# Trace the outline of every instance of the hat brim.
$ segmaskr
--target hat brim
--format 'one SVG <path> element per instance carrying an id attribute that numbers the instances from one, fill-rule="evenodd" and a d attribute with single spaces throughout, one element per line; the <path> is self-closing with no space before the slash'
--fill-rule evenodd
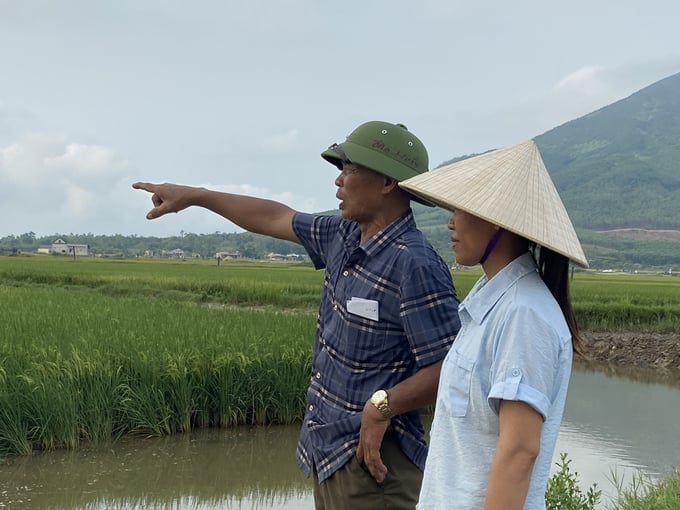
<path id="1" fill-rule="evenodd" d="M 514 233 L 564 256 L 586 269 L 588 263 L 569 217 L 532 140 L 506 149 L 502 149 L 463 160 L 412 178 L 399 184 L 402 188 L 445 209 L 452 210 L 460 209 Z"/>
<path id="2" fill-rule="evenodd" d="M 345 142 L 339 145 L 351 163 L 357 164 L 394 179 L 399 182 L 421 174 L 406 166 L 397 161 L 391 160 L 386 163 L 386 158 L 380 153 L 350 142 Z M 337 152 L 330 147 L 321 153 L 321 157 L 342 171 L 343 160 Z M 408 192 L 412 199 L 428 207 L 434 207 L 435 205 L 424 198 L 405 189 L 403 190 Z"/>

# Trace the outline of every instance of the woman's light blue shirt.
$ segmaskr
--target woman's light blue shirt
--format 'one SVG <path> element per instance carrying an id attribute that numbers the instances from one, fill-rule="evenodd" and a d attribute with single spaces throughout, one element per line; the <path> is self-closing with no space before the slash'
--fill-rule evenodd
<path id="1" fill-rule="evenodd" d="M 566 398 L 572 363 L 571 335 L 560 308 L 538 273 L 533 257 L 528 253 L 511 262 L 490 280 L 481 277 L 459 307 L 461 329 L 443 364 L 424 477 L 418 508 L 423 510 L 450 509 L 479 509 L 483 507 L 489 471 L 498 441 L 499 429 L 498 412 L 501 400 L 514 400 L 526 402 L 542 415 L 544 421 L 541 434 L 540 452 L 536 460 L 524 509 L 545 509 L 544 495 Z"/>

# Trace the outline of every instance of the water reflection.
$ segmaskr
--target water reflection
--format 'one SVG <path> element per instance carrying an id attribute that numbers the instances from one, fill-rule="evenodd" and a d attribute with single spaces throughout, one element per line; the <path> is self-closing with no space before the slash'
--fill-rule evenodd
<path id="1" fill-rule="evenodd" d="M 294 509 L 311 508 L 311 485 L 300 473 L 294 459 L 294 447 L 297 437 L 297 427 L 273 427 L 224 431 L 205 431 L 163 438 L 130 438 L 122 440 L 104 449 L 86 449 L 70 452 L 57 452 L 7 460 L 0 468 L 0 508 L 63 509 L 105 509 L 109 508 L 217 509 Z M 307 499 L 310 503 L 300 506 Z"/>
<path id="2" fill-rule="evenodd" d="M 292 426 L 222 431 L 205 431 L 165 438 L 127 438 L 105 448 L 43 454 L 0 461 L 0 508 L 101 510 L 106 509 L 173 509 L 304 510 L 313 508 L 310 482 L 301 475 L 293 458 L 298 428 Z M 677 424 L 680 420 L 680 390 L 656 380 L 650 374 L 635 370 L 633 377 L 601 367 L 589 365 L 579 367 L 574 373 L 555 456 L 557 462 L 560 452 L 567 452 L 584 490 L 595 482 L 608 497 L 616 493 L 612 478 L 629 482 L 638 471 L 654 477 L 669 475 L 673 466 L 680 464 L 680 447 L 677 441 Z"/>
<path id="3" fill-rule="evenodd" d="M 638 382 L 645 384 L 659 384 L 676 388 L 680 388 L 680 371 L 677 370 L 673 371 L 666 369 L 659 370 L 648 368 L 642 368 L 626 366 L 621 366 L 592 362 L 586 362 L 578 360 L 575 363 L 575 369 L 581 372 L 592 372 L 605 374 L 610 376 Z"/>
<path id="4" fill-rule="evenodd" d="M 615 481 L 627 487 L 632 481 L 633 477 L 642 473 L 653 480 L 670 475 L 673 467 L 680 465 L 680 445 L 677 440 L 677 425 L 680 421 L 680 374 L 658 374 L 650 370 L 640 370 L 624 369 L 601 365 L 579 365 L 571 380 L 564 418 L 557 447 L 557 451 L 566 451 L 573 461 L 572 465 L 580 474 L 583 482 L 597 483 L 606 495 L 616 494 Z"/>

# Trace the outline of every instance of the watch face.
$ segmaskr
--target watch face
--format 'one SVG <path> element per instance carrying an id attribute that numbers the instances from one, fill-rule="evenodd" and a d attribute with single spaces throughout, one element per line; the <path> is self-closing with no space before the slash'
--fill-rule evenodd
<path id="1" fill-rule="evenodd" d="M 379 404 L 383 402 L 384 402 L 387 397 L 387 394 L 385 390 L 378 390 L 372 395 L 371 400 L 374 404 Z"/>

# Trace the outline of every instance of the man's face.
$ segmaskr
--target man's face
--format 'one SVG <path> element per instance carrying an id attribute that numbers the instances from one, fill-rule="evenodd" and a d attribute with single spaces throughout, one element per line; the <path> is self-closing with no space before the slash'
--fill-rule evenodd
<path id="1" fill-rule="evenodd" d="M 360 222 L 368 222 L 373 218 L 374 212 L 381 202 L 382 195 L 381 191 L 385 182 L 385 176 L 365 167 L 351 163 L 343 163 L 341 171 L 335 181 L 338 190 L 336 196 L 340 201 L 339 205 L 343 218 Z"/>

